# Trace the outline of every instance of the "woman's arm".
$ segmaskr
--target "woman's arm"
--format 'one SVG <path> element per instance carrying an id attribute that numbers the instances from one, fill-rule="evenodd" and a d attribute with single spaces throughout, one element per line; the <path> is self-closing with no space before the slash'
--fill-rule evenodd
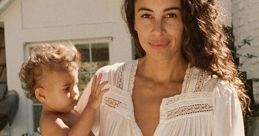
<path id="1" fill-rule="evenodd" d="M 233 87 L 229 85 L 229 83 L 221 81 L 217 85 L 214 91 L 214 97 L 215 95 L 214 104 L 214 119 L 213 132 L 213 136 L 244 136 L 244 128 L 243 117 L 240 103 L 237 95 L 236 92 Z"/>

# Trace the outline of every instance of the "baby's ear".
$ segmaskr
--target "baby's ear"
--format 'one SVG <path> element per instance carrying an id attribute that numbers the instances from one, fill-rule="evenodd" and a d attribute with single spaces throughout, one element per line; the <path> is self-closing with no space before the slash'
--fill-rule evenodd
<path id="1" fill-rule="evenodd" d="M 39 87 L 35 89 L 35 95 L 36 99 L 42 103 L 46 102 L 45 101 L 45 98 L 44 89 Z"/>

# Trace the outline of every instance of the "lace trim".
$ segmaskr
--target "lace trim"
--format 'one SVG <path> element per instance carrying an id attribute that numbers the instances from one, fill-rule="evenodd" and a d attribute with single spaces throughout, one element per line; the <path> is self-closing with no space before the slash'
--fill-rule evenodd
<path id="1" fill-rule="evenodd" d="M 195 98 L 208 98 L 212 96 L 212 94 L 207 92 L 197 92 L 193 93 L 187 93 L 174 96 L 166 98 L 165 97 L 163 101 L 162 102 L 162 106 L 163 104 L 167 106 L 168 105 L 174 104 L 176 102 L 180 100 L 192 98 L 194 98 L 195 95 Z"/>
<path id="2" fill-rule="evenodd" d="M 174 118 L 180 116 L 192 114 L 197 113 L 212 111 L 213 110 L 213 106 L 209 104 L 195 104 L 193 105 L 184 106 L 168 111 L 167 112 L 167 117 L 165 118 L 169 119 Z"/>
<path id="3" fill-rule="evenodd" d="M 125 70 L 125 66 L 127 65 L 123 64 L 120 68 L 119 66 L 118 72 L 117 70 L 115 76 L 116 76 L 115 81 L 115 86 L 116 86 L 121 89 L 123 89 L 123 82 L 124 84 L 123 75 L 123 71 Z"/>
<path id="4" fill-rule="evenodd" d="M 129 84 L 128 89 L 131 93 L 132 93 L 134 85 L 135 78 L 138 64 L 138 60 L 134 60 L 136 61 L 133 61 L 130 73 L 128 83 L 129 81 L 128 86 Z"/>
<path id="5" fill-rule="evenodd" d="M 115 109 L 116 108 L 121 104 L 121 101 L 119 101 L 110 97 L 105 97 L 104 102 L 106 105 L 110 107 Z"/>
<path id="6" fill-rule="evenodd" d="M 187 81 L 184 81 L 183 85 L 184 89 L 183 87 L 183 93 L 192 92 L 200 92 L 204 91 L 202 90 L 206 82 L 207 81 L 211 78 L 207 71 L 205 71 L 195 67 L 191 67 L 193 68 L 190 68 L 190 70 L 186 69 L 189 70 L 185 73 L 187 74 L 185 79 L 183 79 Z"/>
<path id="7" fill-rule="evenodd" d="M 187 91 L 189 87 L 189 82 L 191 81 L 192 73 L 190 66 L 190 64 L 188 64 L 188 67 L 185 74 L 183 83 L 182 84 L 182 88 L 183 88 L 181 93 L 183 93 L 187 92 Z"/>
<path id="8" fill-rule="evenodd" d="M 208 73 L 205 71 L 199 70 L 199 71 L 196 84 L 194 92 L 201 92 L 205 82 L 208 77 Z"/>

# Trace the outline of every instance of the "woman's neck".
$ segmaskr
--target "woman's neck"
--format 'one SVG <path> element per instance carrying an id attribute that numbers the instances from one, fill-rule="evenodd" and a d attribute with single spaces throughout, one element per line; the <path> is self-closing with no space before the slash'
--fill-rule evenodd
<path id="1" fill-rule="evenodd" d="M 139 60 L 138 71 L 137 69 L 137 74 L 141 76 L 151 80 L 155 82 L 162 83 L 168 83 L 177 81 L 183 81 L 187 67 L 188 67 L 188 63 L 184 58 L 180 58 L 167 60 L 155 60 L 151 58 L 145 56 Z"/>

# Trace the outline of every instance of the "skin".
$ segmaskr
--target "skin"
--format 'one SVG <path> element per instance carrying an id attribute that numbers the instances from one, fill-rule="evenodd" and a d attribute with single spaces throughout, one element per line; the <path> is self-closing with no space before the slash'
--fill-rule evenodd
<path id="1" fill-rule="evenodd" d="M 41 135 L 44 136 L 54 135 L 57 136 L 80 136 L 93 135 L 90 129 L 94 120 L 95 114 L 97 109 L 98 109 L 104 94 L 108 89 L 103 89 L 107 82 L 101 82 L 102 75 L 94 77 L 91 90 L 91 93 L 88 104 L 81 114 L 81 115 L 74 110 L 74 106 L 78 103 L 77 102 L 79 95 L 79 93 L 77 85 L 78 81 L 78 72 L 79 71 L 75 70 L 71 72 L 57 70 L 53 70 L 44 73 L 39 87 L 35 89 L 35 93 L 36 97 L 42 104 L 43 108 L 41 116 L 40 123 Z"/>
<path id="2" fill-rule="evenodd" d="M 167 59 L 167 60 L 172 58 L 175 56 L 180 57 L 181 53 L 180 49 L 182 38 L 183 30 L 183 26 L 182 17 L 180 9 L 180 0 L 137 0 L 135 4 L 135 30 L 137 31 L 142 48 L 145 50 L 146 54 L 149 58 L 156 59 L 154 60 L 161 59 L 159 60 Z"/>
<path id="3" fill-rule="evenodd" d="M 71 111 L 76 104 L 79 97 L 79 91 L 77 86 L 78 80 L 78 72 L 75 70 L 71 72 L 61 71 L 55 70 L 53 71 L 45 72 L 43 75 L 44 77 L 42 82 L 39 88 L 37 88 L 35 92 L 40 91 L 43 93 L 44 97 L 39 97 L 39 98 L 42 102 L 45 111 L 46 110 L 52 112 L 60 112 L 62 113 Z"/>
<path id="4" fill-rule="evenodd" d="M 133 96 L 134 109 L 136 121 L 144 136 L 153 136 L 156 128 L 159 123 L 160 115 L 160 106 L 163 98 L 174 96 L 181 93 L 181 89 L 188 63 L 182 56 L 181 49 L 182 44 L 183 28 L 180 0 L 137 0 L 135 4 L 135 29 L 138 35 L 139 40 L 142 47 L 147 54 L 139 60 L 138 66 L 134 83 L 133 93 L 132 98 Z"/>

